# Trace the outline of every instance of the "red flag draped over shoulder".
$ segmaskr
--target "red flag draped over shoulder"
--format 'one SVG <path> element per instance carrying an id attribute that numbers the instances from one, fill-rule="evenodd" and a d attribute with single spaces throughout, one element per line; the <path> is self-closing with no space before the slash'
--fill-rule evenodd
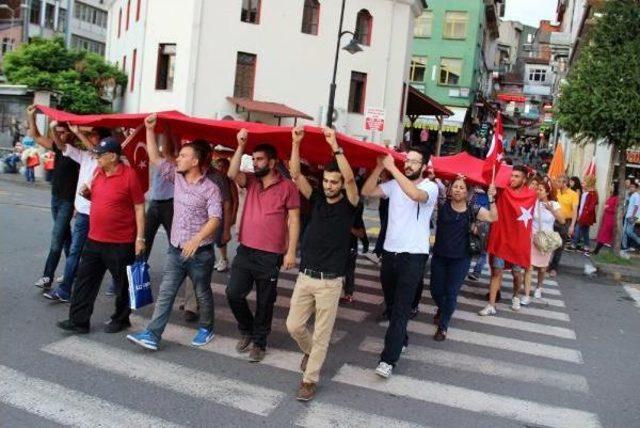
<path id="1" fill-rule="evenodd" d="M 526 267 L 530 266 L 530 257 L 534 216 L 534 207 L 536 199 L 536 193 L 528 187 L 524 187 L 517 191 L 508 187 L 500 191 L 497 199 L 498 221 L 491 225 L 487 249 L 487 253 L 494 255 L 516 265 Z"/>
<path id="2" fill-rule="evenodd" d="M 492 142 L 484 162 L 482 174 L 486 182 L 491 182 L 494 174 L 497 176 L 501 167 L 503 155 L 503 128 L 501 115 L 499 111 L 496 120 Z"/>

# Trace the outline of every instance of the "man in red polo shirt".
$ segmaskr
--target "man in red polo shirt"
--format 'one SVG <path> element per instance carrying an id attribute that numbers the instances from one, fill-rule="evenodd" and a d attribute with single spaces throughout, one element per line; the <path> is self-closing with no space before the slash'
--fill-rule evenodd
<path id="1" fill-rule="evenodd" d="M 274 303 L 277 296 L 277 280 L 281 265 L 286 269 L 294 268 L 300 225 L 300 199 L 298 190 L 293 182 L 283 177 L 276 168 L 278 161 L 275 148 L 267 144 L 261 144 L 255 147 L 252 154 L 254 174 L 245 174 L 240 171 L 240 163 L 246 146 L 248 135 L 247 130 L 243 129 L 237 135 L 238 146 L 230 163 L 228 177 L 247 190 L 244 208 L 239 229 L 239 246 L 231 268 L 231 277 L 226 292 L 229 305 L 235 315 L 241 335 L 235 350 L 245 353 L 253 342 L 249 358 L 250 362 L 259 362 L 264 358 L 267 342 L 267 337 L 271 330 Z M 250 310 L 246 297 L 256 283 L 256 309 L 255 316 Z"/>
<path id="2" fill-rule="evenodd" d="M 69 319 L 58 322 L 58 328 L 77 333 L 88 333 L 94 305 L 106 270 L 111 273 L 116 287 L 115 311 L 105 329 L 109 333 L 116 333 L 130 326 L 129 317 L 130 312 L 127 274 L 126 267 L 134 262 L 135 256 L 143 253 L 145 249 L 144 230 L 144 197 L 134 170 L 120 161 L 121 147 L 116 139 L 110 137 L 101 141 L 92 151 L 98 164 L 93 177 L 90 190 L 85 187 L 83 196 L 91 200 L 88 239 L 83 249 L 74 289 L 72 293 Z"/>

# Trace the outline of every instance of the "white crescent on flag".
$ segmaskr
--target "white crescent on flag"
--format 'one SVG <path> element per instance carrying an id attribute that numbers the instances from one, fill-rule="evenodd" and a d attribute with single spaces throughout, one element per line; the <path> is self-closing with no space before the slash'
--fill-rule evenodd
<path id="1" fill-rule="evenodd" d="M 137 158 L 137 154 L 139 149 L 142 148 L 142 149 L 146 154 L 146 147 L 144 143 L 143 142 L 139 142 L 136 146 L 133 152 L 133 163 L 139 168 L 146 168 L 147 164 L 146 160 L 143 160 L 138 163 Z"/>

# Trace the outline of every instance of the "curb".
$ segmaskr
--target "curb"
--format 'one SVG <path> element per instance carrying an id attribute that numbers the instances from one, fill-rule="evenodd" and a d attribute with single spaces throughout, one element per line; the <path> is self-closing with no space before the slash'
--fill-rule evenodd
<path id="1" fill-rule="evenodd" d="M 598 273 L 602 273 L 619 283 L 625 282 L 640 283 L 640 272 L 636 271 L 631 271 L 631 269 L 620 266 L 601 264 L 593 262 L 594 266 L 598 269 Z"/>
<path id="2" fill-rule="evenodd" d="M 0 173 L 0 181 L 3 182 L 10 183 L 24 187 L 31 188 L 43 189 L 47 190 L 51 188 L 50 183 L 45 181 L 37 181 L 33 184 L 27 183 L 22 175 L 18 174 L 14 174 Z"/>

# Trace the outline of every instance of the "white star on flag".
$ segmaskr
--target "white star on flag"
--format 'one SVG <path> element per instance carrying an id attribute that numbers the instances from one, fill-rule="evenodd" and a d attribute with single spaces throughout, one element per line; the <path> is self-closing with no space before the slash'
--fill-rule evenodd
<path id="1" fill-rule="evenodd" d="M 517 218 L 517 221 L 521 221 L 524 223 L 525 229 L 528 228 L 528 223 L 533 219 L 532 214 L 533 207 L 529 208 L 520 207 L 521 212 L 521 216 Z"/>
<path id="2" fill-rule="evenodd" d="M 146 161 L 142 161 L 138 163 L 138 167 L 141 168 L 146 168 L 147 166 L 147 165 Z"/>

